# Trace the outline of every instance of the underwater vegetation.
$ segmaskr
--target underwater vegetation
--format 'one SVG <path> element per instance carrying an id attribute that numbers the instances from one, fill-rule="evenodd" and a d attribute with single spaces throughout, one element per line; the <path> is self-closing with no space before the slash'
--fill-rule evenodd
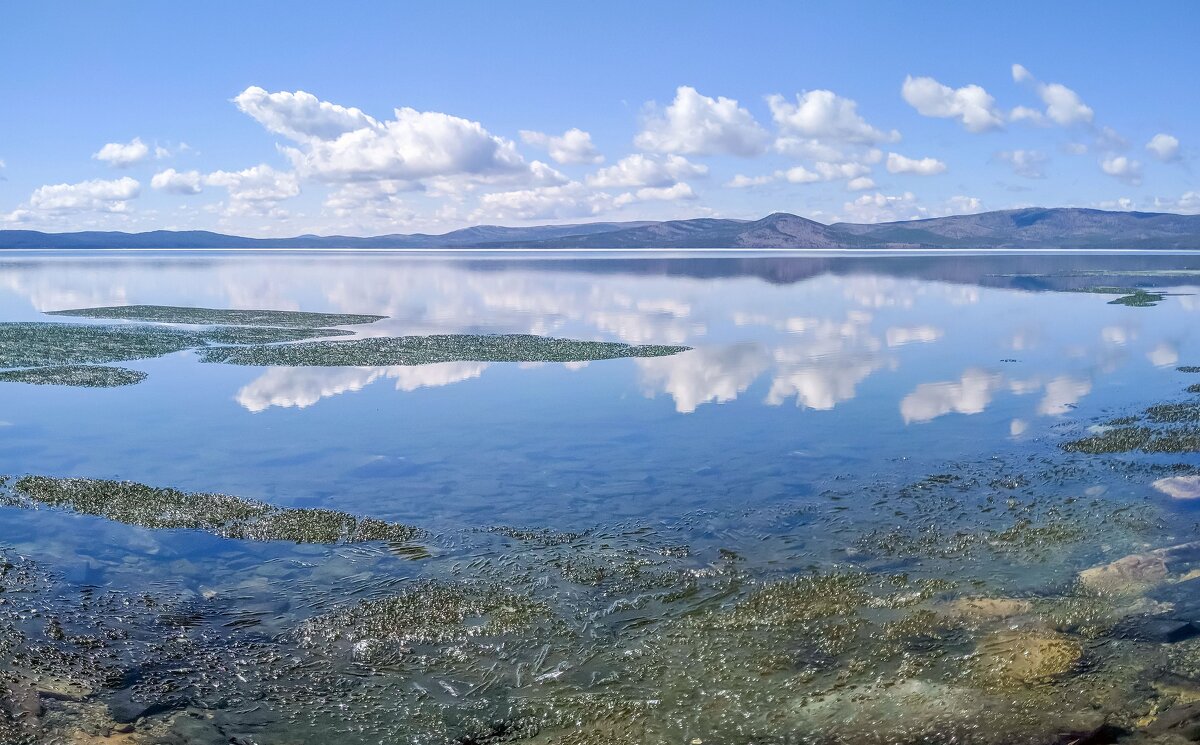
<path id="1" fill-rule="evenodd" d="M 1109 304 L 1131 307 L 1153 307 L 1164 300 L 1168 293 L 1151 291 L 1140 288 L 1099 286 L 1091 288 L 1072 290 L 1076 292 L 1121 296 L 1107 302 Z"/>
<path id="2" fill-rule="evenodd" d="M 95 365 L 58 365 L 46 367 L 9 370 L 0 370 L 0 382 L 14 382 L 41 385 L 54 385 L 78 387 L 105 388 L 118 387 L 137 384 L 147 377 L 146 373 L 125 368 Z"/>
<path id="3" fill-rule="evenodd" d="M 503 334 L 499 335 L 444 335 L 364 338 L 344 341 L 320 341 L 271 346 L 233 348 L 227 347 L 203 349 L 201 355 L 202 361 L 251 366 L 358 366 L 415 365 L 459 361 L 496 362 L 577 362 L 632 357 L 653 357 L 673 355 L 689 349 L 681 346 L 649 345 L 636 346 L 615 342 L 582 341 L 526 335 Z"/>
<path id="4" fill-rule="evenodd" d="M 192 493 L 134 483 L 91 479 L 26 476 L 19 479 L 0 498 L 6 506 L 29 508 L 48 506 L 77 513 L 97 516 L 127 524 L 151 529 L 188 529 L 201 530 L 229 538 L 263 541 L 279 540 L 300 543 L 357 543 L 371 541 L 408 541 L 421 535 L 422 531 L 413 527 L 326 509 L 286 508 L 224 494 Z"/>
<path id="5" fill-rule="evenodd" d="M 204 335 L 198 332 L 151 326 L 66 324 L 43 322 L 0 323 L 0 368 L 32 367 L 77 364 L 96 364 L 152 358 L 201 346 L 207 343 Z"/>
<path id="6" fill-rule="evenodd" d="M 318 329 L 329 326 L 370 324 L 386 317 L 375 315 L 324 313 L 295 311 L 267 310 L 211 309 L 204 308 L 151 305 L 128 305 L 52 311 L 48 315 L 55 315 L 101 319 L 201 325 L 261 326 Z"/>

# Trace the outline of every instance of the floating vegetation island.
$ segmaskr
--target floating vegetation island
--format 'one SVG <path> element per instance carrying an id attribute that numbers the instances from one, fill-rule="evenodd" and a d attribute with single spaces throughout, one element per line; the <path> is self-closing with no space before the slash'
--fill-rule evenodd
<path id="1" fill-rule="evenodd" d="M 118 325 L 35 322 L 0 323 L 0 381 L 91 387 L 111 387 L 135 384 L 146 378 L 144 373 L 116 368 L 92 367 L 113 362 L 148 359 L 186 350 L 199 350 L 202 361 L 254 366 L 354 366 L 417 365 L 455 361 L 496 362 L 578 362 L 630 357 L 656 357 L 686 351 L 688 347 L 651 345 L 634 346 L 615 342 L 582 341 L 525 335 L 486 335 L 464 334 L 367 338 L 341 341 L 312 340 L 353 335 L 352 331 L 328 326 L 372 323 L 383 316 L 258 310 L 227 310 L 141 305 L 57 311 L 50 314 L 136 322 Z M 160 323 L 199 325 L 203 327 L 186 329 Z"/>
<path id="2" fill-rule="evenodd" d="M 38 385 L 53 385 L 95 388 L 108 388 L 134 385 L 144 380 L 148 376 L 144 372 L 117 367 L 94 365 L 58 365 L 46 367 L 6 370 L 0 370 L 0 382 L 14 382 Z"/>
<path id="3" fill-rule="evenodd" d="M 145 305 L 127 305 L 52 311 L 49 315 L 164 323 L 206 325 L 254 326 L 318 329 L 331 326 L 370 324 L 386 317 L 377 315 L 324 313 L 297 311 L 267 310 L 213 309 L 177 306 Z"/>
<path id="4" fill-rule="evenodd" d="M 284 345 L 249 347 L 218 347 L 201 350 L 202 361 L 251 366 L 353 366 L 418 365 L 459 361 L 496 362 L 573 362 L 635 357 L 655 357 L 673 355 L 690 349 L 682 346 L 648 345 L 636 346 L 614 342 L 582 341 L 526 335 L 503 334 L 499 335 L 444 335 L 389 337 L 375 337 L 342 341 L 318 341 Z"/>

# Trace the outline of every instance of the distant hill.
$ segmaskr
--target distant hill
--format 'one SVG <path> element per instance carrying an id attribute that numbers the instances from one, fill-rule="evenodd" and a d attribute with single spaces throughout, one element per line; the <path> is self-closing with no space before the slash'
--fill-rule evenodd
<path id="1" fill-rule="evenodd" d="M 440 235 L 395 234 L 366 237 L 304 235 L 291 238 L 256 239 L 203 231 L 101 232 L 49 233 L 16 230 L 0 231 L 0 249 L 111 248 L 333 248 L 378 249 L 495 248 L 499 249 L 610 248 L 640 249 L 645 248 L 880 249 L 968 249 L 999 248 L 1022 249 L 1171 249 L 1200 250 L 1200 215 L 1111 211 L 1071 208 L 1029 208 L 918 220 L 872 224 L 839 223 L 827 225 L 787 213 L 776 213 L 755 221 L 709 218 L 655 222 L 611 222 L 523 227 L 477 226 Z"/>

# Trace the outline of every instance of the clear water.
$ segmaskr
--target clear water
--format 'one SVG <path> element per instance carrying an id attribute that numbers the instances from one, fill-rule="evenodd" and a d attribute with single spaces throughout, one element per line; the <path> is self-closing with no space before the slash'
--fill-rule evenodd
<path id="1" fill-rule="evenodd" d="M 1150 737 L 1167 712 L 1200 698 L 1200 640 L 1149 638 L 1156 623 L 1190 619 L 1187 557 L 1154 585 L 1099 596 L 1077 582 L 1080 569 L 1196 539 L 1194 505 L 1156 491 L 1151 482 L 1200 467 L 1196 453 L 1083 455 L 1059 447 L 1112 419 L 1158 403 L 1190 400 L 1183 365 L 1200 364 L 1200 258 L 1184 256 L 538 257 L 114 252 L 6 255 L 0 262 L 0 320 L 72 320 L 43 312 L 92 306 L 144 304 L 381 314 L 388 319 L 353 329 L 361 335 L 512 333 L 693 347 L 675 356 L 568 364 L 460 362 L 408 367 L 260 368 L 200 363 L 193 351 L 121 364 L 149 374 L 144 383 L 112 390 L 0 383 L 0 473 L 126 480 L 189 491 L 226 493 L 288 507 L 324 507 L 425 528 L 421 548 L 375 543 L 332 546 L 231 540 L 196 531 L 148 529 L 52 509 L 0 508 L 0 550 L 32 580 L 0 597 L 0 624 L 11 631 L 7 681 L 83 677 L 70 695 L 42 695 L 38 741 L 73 743 L 128 719 L 145 742 L 363 743 L 394 742 L 1042 742 L 1109 723 L 1128 738 Z M 337 611 L 390 596 L 418 606 L 363 630 Z M 1128 307 L 1085 288 L 1154 287 L 1171 293 L 1154 307 Z M 1017 599 L 1021 612 L 998 617 L 963 613 L 955 598 Z M 432 635 L 419 629 L 451 605 L 465 610 Z M 521 602 L 533 603 L 532 620 L 501 622 Z M 65 640 L 46 635 L 50 617 L 67 630 Z"/>

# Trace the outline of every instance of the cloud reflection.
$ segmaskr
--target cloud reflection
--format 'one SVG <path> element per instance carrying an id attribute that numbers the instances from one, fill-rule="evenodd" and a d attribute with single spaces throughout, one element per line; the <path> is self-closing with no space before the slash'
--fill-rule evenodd
<path id="1" fill-rule="evenodd" d="M 395 389 L 401 391 L 412 391 L 419 388 L 444 386 L 479 377 L 487 367 L 488 363 L 466 362 L 448 362 L 417 366 L 270 368 L 258 378 L 239 390 L 234 400 L 250 412 L 260 412 L 272 407 L 293 408 L 306 408 L 325 398 L 360 390 L 380 379 L 396 380 Z"/>

